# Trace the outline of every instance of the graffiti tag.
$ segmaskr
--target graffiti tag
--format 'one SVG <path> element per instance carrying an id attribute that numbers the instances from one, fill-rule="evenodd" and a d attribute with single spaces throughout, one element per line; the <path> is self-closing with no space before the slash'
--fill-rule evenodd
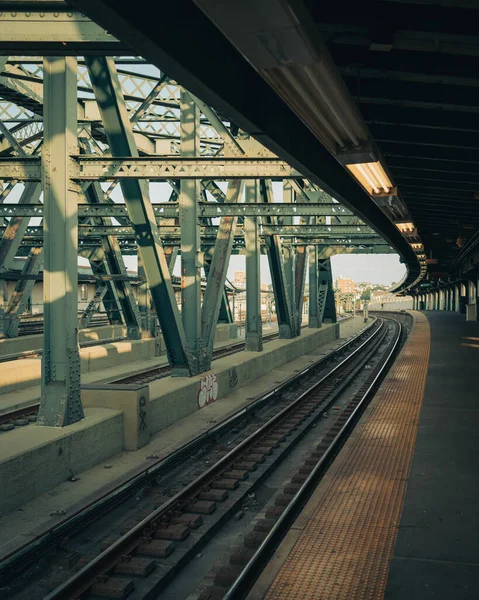
<path id="1" fill-rule="evenodd" d="M 216 374 L 210 373 L 201 379 L 200 383 L 200 387 L 198 395 L 198 405 L 200 409 L 211 403 L 216 401 L 218 396 L 218 386 Z"/>

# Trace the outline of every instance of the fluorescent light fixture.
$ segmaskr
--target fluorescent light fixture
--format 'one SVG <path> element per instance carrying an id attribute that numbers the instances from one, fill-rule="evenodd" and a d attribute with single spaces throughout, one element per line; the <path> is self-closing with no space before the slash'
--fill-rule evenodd
<path id="1" fill-rule="evenodd" d="M 412 232 L 415 230 L 415 226 L 413 222 L 411 221 L 404 221 L 400 222 L 396 222 L 396 225 L 399 230 L 403 233 Z"/>
<path id="2" fill-rule="evenodd" d="M 370 195 L 377 194 L 382 192 L 389 193 L 393 186 L 379 160 L 375 162 L 371 162 L 351 164 L 347 164 L 346 167 L 359 182 L 368 192 Z"/>
<path id="3" fill-rule="evenodd" d="M 215 0 L 194 0 L 197 6 L 220 28 L 223 33 L 292 109 L 317 138 L 335 155 L 342 151 L 359 150 L 367 143 L 369 136 L 367 126 L 349 92 L 315 26 L 307 9 L 300 4 L 281 0 L 269 0 L 264 7 L 262 2 L 219 2 Z"/>
<path id="4" fill-rule="evenodd" d="M 411 247 L 415 250 L 423 250 L 424 248 L 423 244 L 421 243 L 411 243 Z"/>

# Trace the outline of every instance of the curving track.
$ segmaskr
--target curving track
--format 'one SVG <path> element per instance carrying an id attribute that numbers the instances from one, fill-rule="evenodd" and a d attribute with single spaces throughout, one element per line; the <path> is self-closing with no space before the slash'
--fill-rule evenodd
<path id="1" fill-rule="evenodd" d="M 157 508 L 140 511 L 129 516 L 114 538 L 103 537 L 93 556 L 83 556 L 69 579 L 63 574 L 63 583 L 45 597 L 49 599 L 107 597 L 130 597 L 134 600 L 153 597 L 172 582 L 213 536 L 218 535 L 255 489 L 271 476 L 296 446 L 300 447 L 302 442 L 328 411 L 334 419 L 331 426 L 289 482 L 273 501 L 264 518 L 244 537 L 243 548 L 238 549 L 225 565 L 214 574 L 203 592 L 197 598 L 222 597 L 232 583 L 231 597 L 240 597 L 235 590 L 244 587 L 243 579 L 233 584 L 258 547 L 264 544 L 271 551 L 270 533 L 277 540 L 284 519 L 286 526 L 292 512 L 291 501 L 301 492 L 300 496 L 308 491 L 338 447 L 389 364 L 399 346 L 403 327 L 395 320 L 377 319 L 367 332 L 360 335 L 329 356 L 319 360 L 275 391 L 257 399 L 231 422 L 220 426 L 208 441 L 220 439 L 219 428 L 238 430 L 247 413 L 260 416 L 265 406 L 266 415 L 249 425 L 236 440 L 232 449 L 226 448 L 208 469 L 197 466 L 187 483 L 159 494 L 153 494 Z M 196 448 L 186 448 L 183 457 L 201 458 L 207 439 L 196 441 Z M 11 556 L 3 575 L 12 577 L 21 562 L 21 556 Z M 339 400 L 358 380 L 360 385 L 341 408 Z M 255 570 L 266 555 L 262 553 L 249 568 Z M 22 553 L 25 566 L 29 551 L 27 546 Z M 181 464 L 182 458 L 178 456 L 174 465 Z M 37 542 L 37 553 L 42 546 Z"/>

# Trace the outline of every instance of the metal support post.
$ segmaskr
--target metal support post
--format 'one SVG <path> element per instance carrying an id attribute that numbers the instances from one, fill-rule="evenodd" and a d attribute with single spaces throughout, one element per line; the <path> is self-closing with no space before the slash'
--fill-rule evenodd
<path id="1" fill-rule="evenodd" d="M 191 375 L 194 369 L 195 358 L 190 350 L 177 306 L 167 261 L 161 242 L 154 212 L 150 201 L 147 183 L 136 179 L 121 180 L 121 186 L 130 219 L 142 258 L 151 294 L 160 324 L 173 375 Z M 85 59 L 112 155 L 123 157 L 139 157 L 115 66 L 112 58 L 86 56 Z"/>
<path id="2" fill-rule="evenodd" d="M 296 325 L 297 317 L 296 310 L 295 271 L 295 249 L 291 246 L 283 246 L 284 267 L 285 277 L 285 283 L 293 318 L 293 322 L 296 330 Z M 288 180 L 283 180 L 283 203 L 288 204 L 293 203 L 293 189 Z M 281 220 L 283 225 L 293 225 L 293 217 L 283 217 Z M 301 332 L 294 331 L 293 336 L 297 335 Z"/>
<path id="3" fill-rule="evenodd" d="M 282 253 L 281 240 L 280 235 L 266 235 L 265 242 L 273 287 L 280 338 L 288 339 L 294 337 L 296 332 L 290 298 L 286 288 L 286 279 Z M 264 202 L 272 202 L 272 196 L 271 181 L 267 180 L 260 180 L 260 187 L 261 195 Z M 271 225 L 272 217 L 266 217 L 267 222 Z"/>
<path id="4" fill-rule="evenodd" d="M 78 275 L 77 271 L 78 249 L 78 221 L 77 194 L 70 182 L 70 155 L 78 153 L 77 142 L 77 61 L 75 57 L 44 57 L 44 134 L 43 157 L 44 221 L 44 338 L 42 362 L 42 389 L 38 424 L 50 426 L 65 426 L 80 420 L 84 417 L 80 393 L 80 366 L 77 334 L 78 306 Z"/>
<path id="5" fill-rule="evenodd" d="M 150 338 L 154 336 L 150 307 L 148 287 L 147 280 L 138 283 L 138 306 L 140 317 L 141 338 Z M 141 257 L 142 256 L 138 253 L 137 273 L 139 278 L 143 278 L 146 279 L 146 276 Z"/>
<path id="6" fill-rule="evenodd" d="M 194 366 L 191 371 L 197 374 L 203 361 L 204 348 L 202 347 L 201 332 L 201 266 L 200 253 L 201 249 L 199 217 L 199 180 L 194 179 L 180 181 L 181 192 L 179 198 L 181 234 L 181 292 L 182 320 L 188 343 L 194 355 Z M 199 127 L 199 110 L 187 92 L 181 90 L 180 107 L 181 156 L 187 158 L 193 158 L 200 155 Z"/>
<path id="7" fill-rule="evenodd" d="M 120 309 L 127 329 L 127 339 L 140 339 L 140 314 L 130 281 L 122 281 L 108 281 L 105 302 L 110 302 L 109 315 L 116 315 Z M 127 272 L 117 237 L 113 235 L 103 235 L 101 241 L 105 262 L 104 271 L 109 274 L 127 276 Z M 86 198 L 90 204 L 96 205 L 102 203 L 104 194 L 99 182 L 92 182 L 85 191 Z M 112 226 L 112 220 L 108 217 L 93 218 L 94 225 L 107 226 Z M 86 150 L 92 150 L 89 142 L 84 142 Z"/>
<path id="8" fill-rule="evenodd" d="M 295 297 L 294 302 L 296 313 L 296 334 L 301 336 L 301 329 L 303 318 L 303 311 L 304 295 L 306 275 L 306 271 L 308 267 L 308 253 L 307 246 L 297 246 L 296 250 L 295 265 Z"/>
<path id="9" fill-rule="evenodd" d="M 322 322 L 327 320 L 332 323 L 336 323 L 337 320 L 333 286 L 331 266 L 329 258 L 319 260 L 319 268 L 318 277 L 320 290 L 326 287 L 323 301 L 325 306 L 321 307 L 321 297 L 320 300 L 320 317 L 322 317 Z"/>
<path id="10" fill-rule="evenodd" d="M 233 246 L 237 217 L 231 216 L 225 216 L 221 218 L 212 258 L 208 271 L 208 277 L 201 314 L 201 327 L 202 347 L 204 351 L 199 367 L 202 372 L 210 369 L 214 346 L 215 331 L 222 303 L 227 302 L 227 298 L 224 290 L 227 270 Z M 243 192 L 244 184 L 243 180 L 233 180 L 228 183 L 227 196 L 227 202 L 238 202 Z"/>
<path id="11" fill-rule="evenodd" d="M 246 257 L 246 315 L 245 338 L 245 350 L 250 351 L 259 352 L 263 350 L 262 333 L 261 300 L 260 252 L 260 242 L 258 217 L 245 217 L 244 227 L 245 231 Z M 253 202 L 257 201 L 259 181 L 255 180 L 246 181 L 246 202 Z"/>
<path id="12" fill-rule="evenodd" d="M 321 327 L 322 323 L 319 317 L 319 309 L 318 288 L 319 284 L 318 271 L 318 246 L 309 246 L 309 315 L 308 328 L 317 328 Z"/>
<path id="13" fill-rule="evenodd" d="M 5 314 L 5 335 L 10 338 L 18 337 L 20 317 L 25 311 L 35 283 L 35 279 L 19 279 L 16 284 L 14 291 L 9 301 Z M 30 251 L 22 270 L 22 275 L 37 275 L 43 265 L 43 248 L 37 247 L 33 247 Z"/>

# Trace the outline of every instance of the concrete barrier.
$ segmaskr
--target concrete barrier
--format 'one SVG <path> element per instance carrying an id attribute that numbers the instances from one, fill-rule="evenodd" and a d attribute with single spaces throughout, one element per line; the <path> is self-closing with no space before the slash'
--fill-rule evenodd
<path id="1" fill-rule="evenodd" d="M 102 408 L 94 408 L 85 410 L 85 420 L 63 428 L 43 427 L 32 425 L 10 431 L 3 435 L 0 448 L 0 515 L 7 513 L 74 476 L 121 452 L 123 448 L 123 415 L 120 411 Z"/>
<path id="2" fill-rule="evenodd" d="M 117 342 L 97 345 L 80 349 L 81 374 L 104 370 L 112 367 L 126 365 L 165 354 L 166 350 L 162 337 L 158 338 Z M 23 359 L 19 361 L 11 361 L 0 363 L 0 395 L 29 387 L 33 385 L 39 385 L 41 380 L 41 359 Z M 225 324 L 217 326 L 215 342 L 222 342 L 237 338 L 237 327 L 234 323 L 230 325 Z M 0 340 L 0 344 L 4 342 L 19 341 L 24 338 L 18 338 L 14 340 Z M 37 338 L 40 336 L 24 336 Z M 90 335 L 95 335 L 94 329 Z"/>
<path id="3" fill-rule="evenodd" d="M 339 337 L 339 323 L 323 325 L 321 329 L 303 329 L 300 337 L 289 340 L 276 340 L 267 343 L 261 353 L 247 352 L 236 353 L 215 361 L 213 371 L 191 378 L 168 378 L 150 383 L 150 434 L 155 433 L 212 402 L 217 401 L 233 391 L 290 361 L 305 354 L 313 354 L 319 351 L 321 346 Z"/>
<path id="4" fill-rule="evenodd" d="M 150 436 L 149 389 L 147 385 L 99 385 L 91 384 L 82 386 L 81 397 L 84 408 L 98 407 L 109 408 L 122 411 L 124 428 L 123 441 L 125 450 L 136 450 L 148 444 Z"/>
<path id="5" fill-rule="evenodd" d="M 43 346 L 43 334 L 36 334 L 12 338 L 0 339 L 0 356 L 14 355 L 22 352 L 37 351 L 41 350 Z M 108 339 L 117 338 L 126 336 L 126 327 L 122 325 L 106 325 L 98 327 L 85 329 L 78 331 L 79 343 Z"/>

